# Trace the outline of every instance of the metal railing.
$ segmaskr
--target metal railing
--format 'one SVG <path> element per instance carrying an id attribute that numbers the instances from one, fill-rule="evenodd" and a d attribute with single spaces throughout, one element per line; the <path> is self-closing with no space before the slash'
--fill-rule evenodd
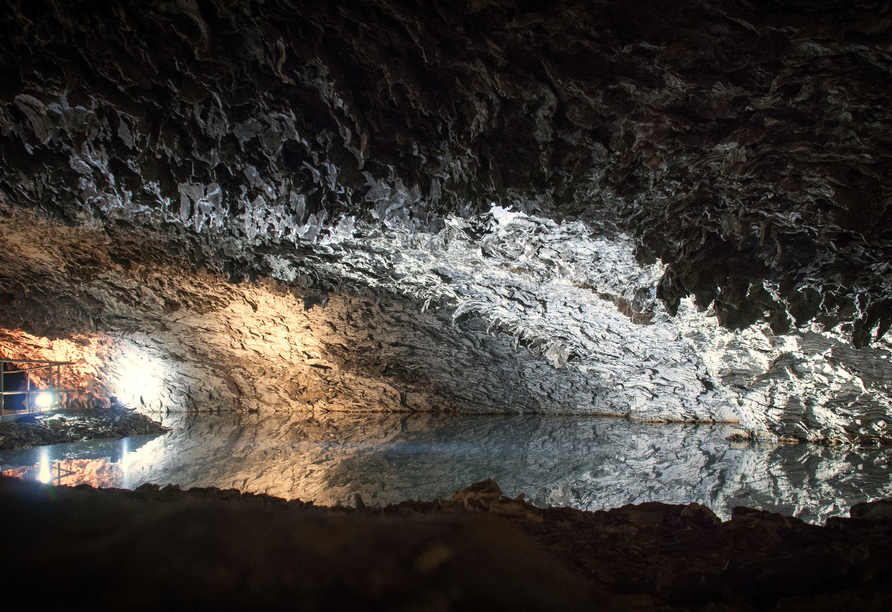
<path id="1" fill-rule="evenodd" d="M 0 421 L 9 416 L 17 416 L 50 410 L 60 407 L 63 401 L 63 396 L 72 390 L 60 389 L 61 379 L 61 367 L 73 365 L 77 362 L 42 360 L 14 359 L 0 359 Z M 32 373 L 44 370 L 49 370 L 49 384 L 47 388 L 41 390 L 32 380 Z M 8 389 L 11 382 L 10 378 L 14 377 L 19 378 L 24 373 L 25 387 L 21 388 L 22 381 L 17 381 L 20 388 L 13 390 Z M 13 402 L 7 400 L 17 396 L 24 396 L 21 407 L 11 408 Z M 30 367 L 8 369 L 7 364 L 25 364 Z"/>

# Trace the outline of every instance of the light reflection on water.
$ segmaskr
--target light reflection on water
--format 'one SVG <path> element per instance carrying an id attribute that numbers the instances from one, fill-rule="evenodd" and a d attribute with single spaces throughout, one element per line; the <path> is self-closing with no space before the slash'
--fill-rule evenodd
<path id="1" fill-rule="evenodd" d="M 85 483 L 103 487 L 134 488 L 144 483 L 177 484 L 184 488 L 216 486 L 315 502 L 322 505 L 353 504 L 357 492 L 368 505 L 384 505 L 408 499 L 449 498 L 455 490 L 491 476 L 512 497 L 522 493 L 536 505 L 561 505 L 594 510 L 647 501 L 674 503 L 700 502 L 712 508 L 721 518 L 729 518 L 732 507 L 742 505 L 793 515 L 812 522 L 847 513 L 853 503 L 892 496 L 892 449 L 815 447 L 803 445 L 733 444 L 724 439 L 732 432 L 727 425 L 651 424 L 617 419 L 559 416 L 484 416 L 309 413 L 281 414 L 263 415 L 223 414 L 182 414 L 164 424 L 175 428 L 170 434 L 0 452 L 0 468 L 4 473 L 66 485 Z"/>

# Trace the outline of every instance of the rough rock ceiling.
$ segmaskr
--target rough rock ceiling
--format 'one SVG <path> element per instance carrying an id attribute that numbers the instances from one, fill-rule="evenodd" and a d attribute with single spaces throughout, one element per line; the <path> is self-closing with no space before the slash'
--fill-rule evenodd
<path id="1" fill-rule="evenodd" d="M 245 401 L 360 407 L 613 413 L 659 419 L 739 419 L 746 428 L 814 439 L 882 439 L 890 414 L 888 342 L 882 336 L 892 323 L 890 295 L 892 16 L 888 3 L 730 2 L 560 2 L 543 9 L 538 2 L 215 2 L 5 3 L 0 31 L 0 195 L 4 203 L 3 325 L 35 336 L 78 337 L 88 346 L 136 344 L 170 371 L 160 403 L 232 406 Z M 316 337 L 316 354 L 297 347 L 292 326 L 304 326 Z M 261 334 L 253 350 L 238 336 Z M 275 335 L 290 347 L 280 351 L 267 340 Z"/>

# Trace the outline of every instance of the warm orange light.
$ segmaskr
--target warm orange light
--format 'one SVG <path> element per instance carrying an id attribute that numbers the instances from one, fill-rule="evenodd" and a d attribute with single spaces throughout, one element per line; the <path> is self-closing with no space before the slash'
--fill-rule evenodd
<path id="1" fill-rule="evenodd" d="M 33 383 L 31 387 L 70 389 L 74 390 L 83 389 L 88 381 L 97 377 L 102 360 L 99 354 L 103 347 L 103 339 L 101 335 L 89 336 L 79 336 L 72 339 L 50 339 L 29 334 L 20 330 L 0 328 L 0 356 L 9 359 L 19 359 L 74 362 L 73 365 L 60 367 L 58 372 L 54 369 L 33 370 L 30 375 Z M 46 398 L 41 395 L 32 396 L 35 405 L 45 408 L 43 402 L 55 402 L 55 397 Z"/>

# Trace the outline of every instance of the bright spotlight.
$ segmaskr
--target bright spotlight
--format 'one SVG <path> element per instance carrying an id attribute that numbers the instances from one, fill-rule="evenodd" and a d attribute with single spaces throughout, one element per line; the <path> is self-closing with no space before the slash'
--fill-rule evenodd
<path id="1" fill-rule="evenodd" d="M 164 368 L 158 360 L 130 350 L 125 356 L 117 361 L 116 370 L 112 377 L 115 394 L 123 403 L 135 406 L 142 405 L 148 406 L 160 400 L 162 395 L 164 376 Z"/>
<path id="2" fill-rule="evenodd" d="M 45 391 L 37 394 L 34 401 L 37 407 L 44 409 L 49 408 L 53 403 L 54 398 L 52 392 Z"/>

